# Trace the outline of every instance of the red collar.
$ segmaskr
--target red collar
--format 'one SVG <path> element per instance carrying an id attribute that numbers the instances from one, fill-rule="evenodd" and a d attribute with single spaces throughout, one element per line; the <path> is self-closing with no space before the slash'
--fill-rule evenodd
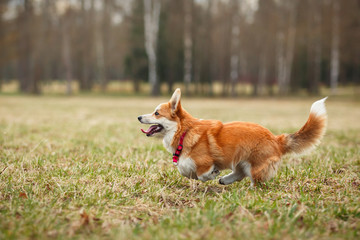
<path id="1" fill-rule="evenodd" d="M 185 131 L 182 135 L 180 139 L 179 144 L 177 148 L 177 149 L 173 155 L 173 162 L 175 166 L 176 166 L 179 159 L 179 157 L 183 148 L 183 141 L 185 136 L 187 132 Z"/>

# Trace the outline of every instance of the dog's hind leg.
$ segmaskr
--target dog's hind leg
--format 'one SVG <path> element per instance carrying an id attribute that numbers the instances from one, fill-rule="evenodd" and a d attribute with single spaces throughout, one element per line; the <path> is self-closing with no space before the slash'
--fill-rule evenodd
<path id="1" fill-rule="evenodd" d="M 275 176 L 280 162 L 280 158 L 276 156 L 272 156 L 274 157 L 271 157 L 262 162 L 262 164 L 259 164 L 251 168 L 251 176 L 255 181 L 264 182 L 269 180 Z"/>

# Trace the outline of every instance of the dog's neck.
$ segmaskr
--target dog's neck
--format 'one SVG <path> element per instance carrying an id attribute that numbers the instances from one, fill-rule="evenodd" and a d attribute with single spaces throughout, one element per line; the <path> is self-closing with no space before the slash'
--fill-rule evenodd
<path id="1" fill-rule="evenodd" d="M 169 129 L 166 133 L 163 139 L 163 144 L 166 149 L 171 153 L 174 153 L 178 145 L 181 136 L 185 131 L 188 132 L 191 130 L 191 127 L 194 121 L 198 120 L 194 118 L 188 113 L 183 109 L 181 109 L 181 111 L 179 119 L 173 127 L 169 128 Z"/>
<path id="2" fill-rule="evenodd" d="M 171 153 L 175 152 L 174 151 L 174 149 L 172 145 L 173 140 L 174 136 L 177 131 L 177 126 L 173 127 L 175 128 L 170 128 L 170 130 L 168 130 L 163 139 L 163 144 L 166 149 Z"/>

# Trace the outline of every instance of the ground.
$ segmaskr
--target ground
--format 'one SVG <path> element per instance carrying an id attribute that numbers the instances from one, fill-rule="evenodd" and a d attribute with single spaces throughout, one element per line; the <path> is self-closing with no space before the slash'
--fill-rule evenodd
<path id="1" fill-rule="evenodd" d="M 44 96 L 40 97 L 2 95 L 0 99 L 0 239 L 43 238 L 67 238 L 86 239 L 90 238 L 139 239 L 241 239 L 360 239 L 360 101 L 328 99 L 327 104 L 329 115 L 328 131 L 320 145 L 313 151 L 302 156 L 286 156 L 275 178 L 267 183 L 252 189 L 248 179 L 226 186 L 219 185 L 217 180 L 204 183 L 182 177 L 173 165 L 171 155 L 164 149 L 160 140 L 146 137 L 140 131 L 141 126 L 137 119 L 138 115 L 151 112 L 161 102 L 167 100 L 162 98 L 148 98 L 84 96 L 79 97 Z M 185 98 L 182 104 L 190 113 L 197 117 L 219 119 L 226 122 L 236 120 L 256 122 L 267 127 L 276 134 L 296 131 L 305 123 L 312 103 L 315 99 L 246 99 L 226 100 Z"/>

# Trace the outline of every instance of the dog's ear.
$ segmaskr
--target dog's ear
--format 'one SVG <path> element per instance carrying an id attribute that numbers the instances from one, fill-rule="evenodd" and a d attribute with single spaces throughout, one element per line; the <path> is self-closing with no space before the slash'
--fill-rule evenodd
<path id="1" fill-rule="evenodd" d="M 180 88 L 177 88 L 174 92 L 169 102 L 170 102 L 171 107 L 171 111 L 173 114 L 179 109 L 180 105 L 181 93 Z"/>

